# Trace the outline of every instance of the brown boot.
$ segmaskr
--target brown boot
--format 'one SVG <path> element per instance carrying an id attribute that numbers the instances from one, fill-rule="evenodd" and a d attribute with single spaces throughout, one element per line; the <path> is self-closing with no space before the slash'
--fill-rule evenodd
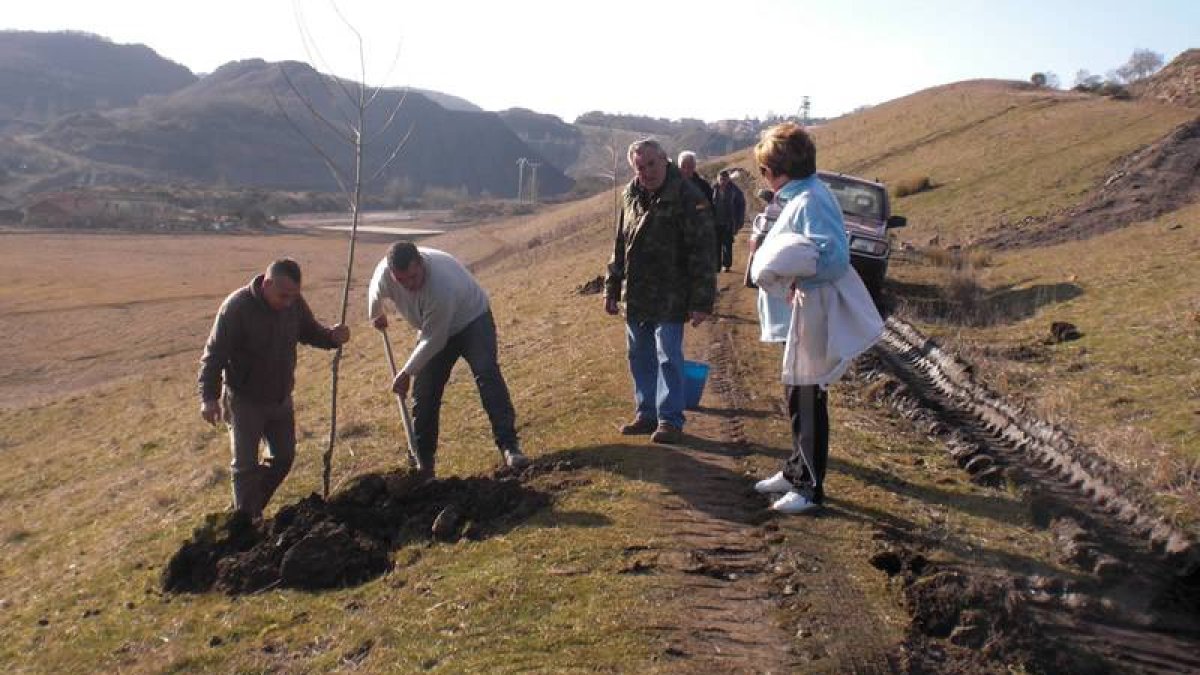
<path id="1" fill-rule="evenodd" d="M 639 417 L 632 422 L 624 424 L 620 428 L 620 433 L 624 435 L 648 435 L 654 433 L 658 426 L 656 421 L 651 419 Z"/>
<path id="2" fill-rule="evenodd" d="M 657 428 L 651 436 L 651 441 L 655 443 L 672 445 L 680 443 L 682 439 L 682 433 L 681 429 L 669 423 L 664 422 L 659 424 Z"/>

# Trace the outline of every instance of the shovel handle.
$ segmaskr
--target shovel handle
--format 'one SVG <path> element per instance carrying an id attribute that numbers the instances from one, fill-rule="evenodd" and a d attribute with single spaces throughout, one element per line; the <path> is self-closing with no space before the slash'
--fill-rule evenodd
<path id="1" fill-rule="evenodd" d="M 419 463 L 416 451 L 412 418 L 404 399 L 397 394 L 396 397 L 404 428 L 408 447 L 409 463 L 416 467 Z M 391 343 L 386 328 L 380 329 L 393 380 L 398 372 Z"/>

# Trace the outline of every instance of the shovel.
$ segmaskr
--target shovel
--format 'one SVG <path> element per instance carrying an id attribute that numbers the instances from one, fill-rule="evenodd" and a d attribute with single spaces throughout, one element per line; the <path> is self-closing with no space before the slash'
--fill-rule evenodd
<path id="1" fill-rule="evenodd" d="M 409 466 L 415 468 L 420 468 L 420 463 L 416 453 L 412 418 L 406 403 L 403 397 L 396 395 L 397 402 L 399 407 L 407 441 Z M 386 329 L 380 330 L 382 336 L 393 380 L 398 373 L 391 344 Z"/>

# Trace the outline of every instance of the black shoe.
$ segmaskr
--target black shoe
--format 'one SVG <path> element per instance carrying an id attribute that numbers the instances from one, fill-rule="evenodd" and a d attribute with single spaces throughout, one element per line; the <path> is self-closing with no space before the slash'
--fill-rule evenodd
<path id="1" fill-rule="evenodd" d="M 652 419 L 639 417 L 632 422 L 624 424 L 619 428 L 622 435 L 646 435 L 653 434 L 658 427 L 657 421 Z"/>
<path id="2" fill-rule="evenodd" d="M 681 429 L 669 423 L 664 422 L 659 424 L 657 428 L 651 436 L 651 441 L 655 443 L 672 445 L 671 444 L 679 444 L 682 439 L 682 433 Z"/>

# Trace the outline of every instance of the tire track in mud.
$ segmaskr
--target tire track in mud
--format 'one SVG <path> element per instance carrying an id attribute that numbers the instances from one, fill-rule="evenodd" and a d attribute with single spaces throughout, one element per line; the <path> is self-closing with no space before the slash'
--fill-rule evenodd
<path id="1" fill-rule="evenodd" d="M 1156 515 L 1139 489 L 1108 464 L 1072 442 L 1065 432 L 1038 420 L 975 382 L 970 365 L 948 354 L 908 324 L 891 317 L 883 341 L 860 364 L 858 372 L 881 401 L 946 446 L 947 451 L 977 484 L 995 487 L 1014 485 L 1025 495 L 1034 524 L 1052 531 L 1060 550 L 1060 561 L 1080 571 L 1082 581 L 1040 578 L 1014 580 L 1028 602 L 1040 631 L 1069 649 L 1081 647 L 1119 668 L 1152 673 L 1200 672 L 1200 547 L 1186 534 Z"/>

